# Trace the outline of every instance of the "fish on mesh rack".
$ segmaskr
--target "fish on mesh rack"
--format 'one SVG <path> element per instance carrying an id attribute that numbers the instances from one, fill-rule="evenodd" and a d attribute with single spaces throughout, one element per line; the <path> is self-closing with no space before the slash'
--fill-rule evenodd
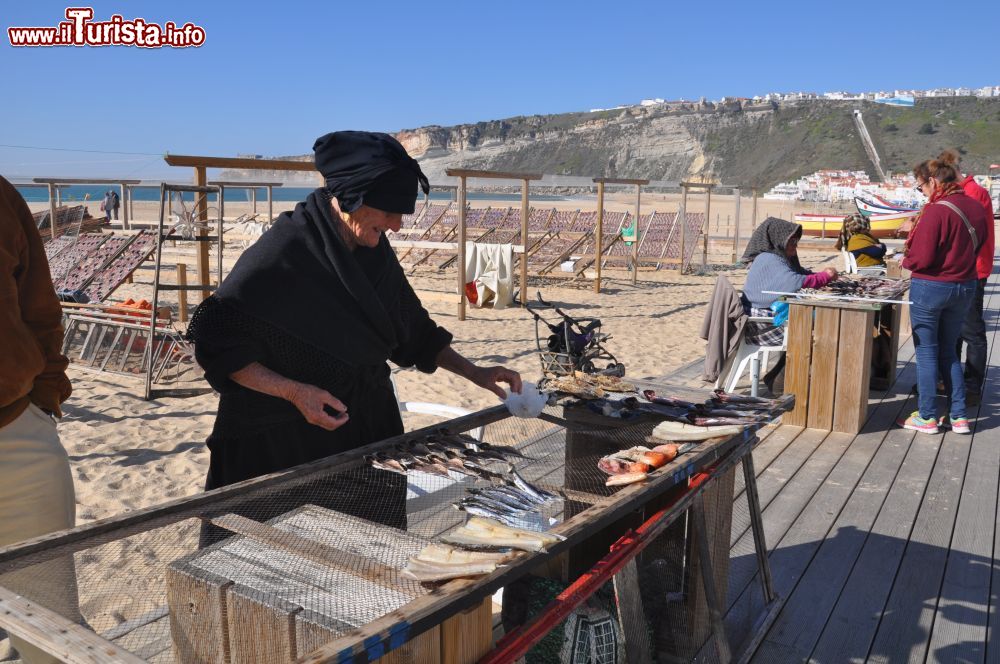
<path id="1" fill-rule="evenodd" d="M 510 465 L 511 460 L 532 460 L 512 447 L 484 443 L 464 434 L 452 434 L 443 430 L 420 439 L 411 439 L 395 444 L 391 449 L 366 456 L 365 461 L 375 468 L 405 475 L 411 470 L 449 478 L 450 470 L 463 475 L 492 479 L 504 476 L 497 466 Z"/>

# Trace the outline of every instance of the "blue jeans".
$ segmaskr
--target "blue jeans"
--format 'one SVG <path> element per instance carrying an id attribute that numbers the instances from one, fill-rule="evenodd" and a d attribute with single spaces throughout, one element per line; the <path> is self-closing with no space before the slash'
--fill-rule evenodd
<path id="1" fill-rule="evenodd" d="M 969 308 L 975 295 L 977 284 L 975 279 L 964 282 L 940 282 L 916 278 L 912 278 L 910 292 L 911 304 L 910 313 L 917 363 L 918 406 L 920 417 L 927 419 L 936 417 L 934 402 L 938 375 L 942 377 L 951 402 L 949 415 L 956 417 L 966 417 L 965 388 L 962 367 L 955 349 Z"/>

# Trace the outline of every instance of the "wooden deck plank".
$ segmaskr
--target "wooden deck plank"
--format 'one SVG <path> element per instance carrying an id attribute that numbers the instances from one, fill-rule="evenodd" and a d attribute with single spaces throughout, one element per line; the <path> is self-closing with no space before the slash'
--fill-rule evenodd
<path id="1" fill-rule="evenodd" d="M 939 599 L 943 589 L 946 562 L 951 559 L 950 550 L 957 525 L 957 518 L 972 450 L 973 436 L 948 433 L 942 438 L 941 449 L 895 582 L 887 601 L 869 656 L 872 661 L 898 660 L 905 656 L 911 661 L 923 661 L 927 657 L 930 638 Z M 954 560 L 953 573 L 957 575 L 977 574 L 978 570 L 968 570 L 969 566 L 976 563 L 960 553 Z M 982 654 L 979 645 L 940 642 L 938 647 L 956 656 L 963 647 L 972 648 L 978 656 Z M 976 615 L 966 607 L 962 617 L 970 622 L 969 629 L 975 630 Z M 991 291 L 984 310 L 996 305 L 995 291 Z M 976 524 L 980 530 L 993 530 L 996 521 Z M 977 489 L 992 481 L 987 477 L 974 478 Z M 996 466 L 986 470 L 994 476 L 992 482 L 995 486 Z M 988 329 L 991 336 L 995 336 L 995 319 Z M 980 635 L 985 642 L 985 628 Z M 972 469 L 975 476 L 979 469 Z M 968 541 L 968 532 L 963 538 Z"/>
<path id="2" fill-rule="evenodd" d="M 758 478 L 758 491 L 764 517 L 765 542 L 776 542 L 780 540 L 788 525 L 806 502 L 818 485 L 817 476 L 824 477 L 832 464 L 822 452 L 814 461 L 814 454 L 829 433 L 825 431 L 806 429 L 796 438 L 794 446 L 798 450 L 789 450 Z M 731 607 L 739 599 L 747 585 L 755 578 L 757 567 L 752 531 L 747 529 L 731 548 L 731 559 L 729 589 L 726 607 Z M 780 491 L 784 500 L 773 500 Z M 795 497 L 801 498 L 796 505 Z"/>
<path id="3" fill-rule="evenodd" d="M 900 469 L 871 531 L 817 643 L 811 658 L 817 661 L 849 661 L 865 658 L 877 635 L 888 597 L 893 587 L 900 587 L 895 575 L 901 571 L 909 537 L 920 527 L 919 537 L 927 539 L 937 525 L 931 515 L 932 507 L 940 504 L 942 484 L 946 482 L 947 471 L 956 469 L 936 464 L 941 437 L 920 436 L 909 449 Z M 927 490 L 929 499 L 923 522 L 916 523 Z M 916 435 L 896 429 L 888 434 L 894 437 L 911 437 Z M 920 575 L 907 568 L 905 585 Z M 942 560 L 938 560 L 937 580 L 940 584 Z M 957 460 L 951 447 L 945 459 Z M 889 644 L 876 645 L 876 654 Z M 930 479 L 938 479 L 932 486 Z M 890 616 L 894 623 L 898 616 Z M 959 452 L 958 461 L 964 456 Z M 890 654 L 898 655 L 898 649 Z"/>
<path id="4" fill-rule="evenodd" d="M 913 403 L 908 398 L 896 398 L 882 402 L 813 500 L 790 530 L 789 536 L 775 548 L 788 550 L 776 558 L 772 570 L 772 579 L 785 604 L 752 661 L 759 662 L 802 660 L 808 657 L 825 624 L 844 582 L 848 576 L 913 438 L 912 432 L 892 428 L 893 420 Z M 916 371 L 912 363 L 901 376 L 911 381 Z"/>
<path id="5" fill-rule="evenodd" d="M 997 535 L 996 521 L 997 513 L 998 471 L 1000 459 L 1000 415 L 992 406 L 980 406 L 969 411 L 975 418 L 970 455 L 946 567 L 929 644 L 928 658 L 937 661 L 983 661 L 985 656 L 991 605 L 991 574 L 994 567 L 994 541 Z M 987 335 L 989 354 L 984 392 L 988 394 L 995 391 L 1000 365 L 1000 354 L 997 350 L 997 327 L 995 320 Z M 986 306 L 995 306 L 1000 299 L 994 291 L 987 299 Z"/>
<path id="6" fill-rule="evenodd" d="M 910 447 L 881 510 L 812 654 L 812 658 L 819 661 L 851 661 L 865 658 L 875 634 L 888 595 L 900 564 L 940 447 L 941 437 L 928 436 L 915 441 Z M 915 437 L 912 432 L 897 435 Z"/>

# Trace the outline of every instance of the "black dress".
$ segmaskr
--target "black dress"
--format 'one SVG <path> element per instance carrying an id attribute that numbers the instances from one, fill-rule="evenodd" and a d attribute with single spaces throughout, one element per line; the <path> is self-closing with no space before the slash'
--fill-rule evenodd
<path id="1" fill-rule="evenodd" d="M 436 357 L 453 337 L 433 322 L 410 286 L 384 237 L 377 248 L 348 251 L 335 232 L 327 199 L 317 192 L 291 214 L 285 213 L 255 245 L 245 252 L 218 292 L 199 305 L 188 328 L 188 338 L 194 342 L 196 358 L 210 384 L 221 394 L 216 421 L 207 443 L 211 454 L 206 490 L 213 489 L 336 454 L 404 432 L 386 361 L 428 372 L 436 370 Z M 391 473 L 366 468 L 325 477 L 319 484 L 255 498 L 253 506 L 235 511 L 260 521 L 308 502 L 394 525 L 405 523 L 405 477 Z M 309 423 L 292 403 L 237 385 L 228 376 L 256 361 L 282 376 L 326 390 L 347 406 L 349 422 L 331 432 Z"/>

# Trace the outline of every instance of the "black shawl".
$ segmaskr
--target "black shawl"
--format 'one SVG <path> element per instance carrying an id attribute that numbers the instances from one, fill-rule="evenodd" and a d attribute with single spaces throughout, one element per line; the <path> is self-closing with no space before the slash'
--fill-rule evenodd
<path id="1" fill-rule="evenodd" d="M 394 310 L 406 278 L 384 234 L 376 248 L 359 247 L 352 252 L 341 238 L 328 196 L 318 188 L 292 211 L 281 214 L 271 228 L 241 256 L 217 292 L 217 297 L 242 311 L 265 321 L 353 366 L 376 365 L 388 359 L 402 337 L 401 321 L 392 319 L 386 311 Z"/>
<path id="2" fill-rule="evenodd" d="M 768 217 L 753 232 L 742 258 L 742 262 L 749 264 L 759 255 L 763 253 L 769 253 L 779 256 L 797 273 L 807 275 L 811 273 L 802 267 L 797 256 L 788 256 L 784 250 L 791 237 L 800 238 L 802 234 L 802 227 L 798 224 L 774 217 Z"/>

